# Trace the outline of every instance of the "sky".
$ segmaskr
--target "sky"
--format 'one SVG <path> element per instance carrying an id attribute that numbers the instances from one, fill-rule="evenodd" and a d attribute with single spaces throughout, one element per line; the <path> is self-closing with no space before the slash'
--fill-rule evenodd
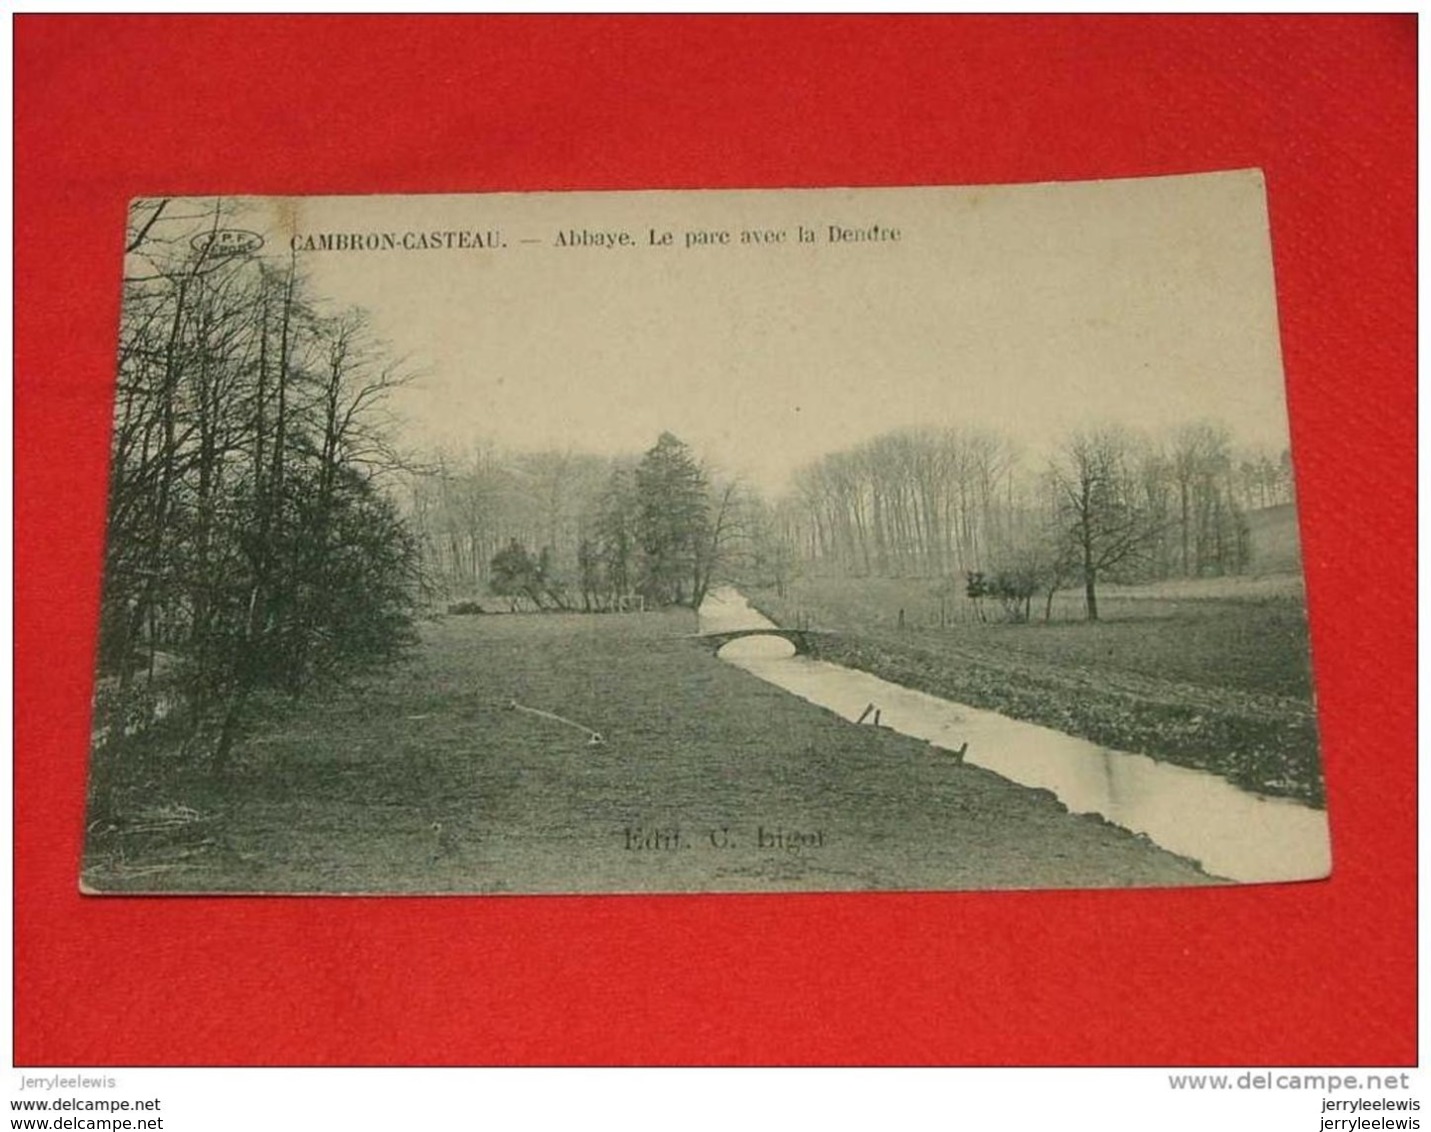
<path id="1" fill-rule="evenodd" d="M 376 333 L 420 375 L 393 400 L 410 445 L 461 450 L 481 441 L 512 449 L 556 448 L 612 455 L 645 451 L 664 430 L 677 434 L 714 468 L 779 493 L 800 465 L 895 428 L 970 424 L 996 429 L 1032 453 L 1044 452 L 1073 427 L 1113 422 L 1154 432 L 1208 416 L 1225 422 L 1241 442 L 1281 449 L 1287 429 L 1263 182 L 1256 170 L 1186 177 L 1006 187 L 316 198 L 246 203 L 240 222 L 264 235 L 264 254 L 285 259 L 295 240 L 314 292 L 335 305 L 365 307 Z M 373 250 L 332 250 L 354 234 Z M 832 239 L 831 228 L 872 238 Z"/>

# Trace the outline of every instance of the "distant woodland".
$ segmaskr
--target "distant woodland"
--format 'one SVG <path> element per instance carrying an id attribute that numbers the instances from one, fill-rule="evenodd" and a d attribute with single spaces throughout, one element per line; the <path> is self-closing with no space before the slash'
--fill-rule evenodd
<path id="1" fill-rule="evenodd" d="M 978 596 L 1026 600 L 1036 593 L 1083 585 L 1096 616 L 1096 582 L 1235 575 L 1254 567 L 1247 514 L 1292 500 L 1290 455 L 1239 447 L 1226 426 L 1198 420 L 1156 438 L 1113 426 L 1069 434 L 1054 453 L 1032 458 L 998 433 L 960 428 L 900 430 L 832 454 L 799 470 L 787 495 L 770 502 L 748 485 L 723 480 L 702 466 L 679 439 L 667 434 L 645 455 L 616 460 L 568 452 L 510 453 L 486 446 L 425 461 L 426 473 L 410 480 L 406 508 L 419 544 L 430 596 L 437 601 L 480 601 L 482 594 L 506 593 L 533 607 L 626 608 L 633 601 L 697 603 L 714 576 L 778 587 L 797 572 L 840 576 L 951 577 Z M 523 567 L 522 555 L 532 562 L 524 585 L 513 585 L 512 566 Z"/>

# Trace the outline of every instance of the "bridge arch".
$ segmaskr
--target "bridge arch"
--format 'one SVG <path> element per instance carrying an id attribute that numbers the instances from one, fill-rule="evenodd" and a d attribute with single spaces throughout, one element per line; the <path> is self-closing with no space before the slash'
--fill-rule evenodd
<path id="1" fill-rule="evenodd" d="M 702 633 L 696 634 L 694 638 L 709 647 L 713 653 L 717 653 L 727 644 L 735 640 L 758 636 L 771 636 L 788 640 L 794 647 L 797 655 L 808 655 L 810 651 L 810 636 L 817 635 L 816 631 L 775 626 L 752 628 Z"/>

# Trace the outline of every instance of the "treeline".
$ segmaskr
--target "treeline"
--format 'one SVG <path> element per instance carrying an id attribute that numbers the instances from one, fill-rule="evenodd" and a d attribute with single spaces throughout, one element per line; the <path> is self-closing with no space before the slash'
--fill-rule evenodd
<path id="1" fill-rule="evenodd" d="M 666 433 L 643 457 L 609 458 L 567 452 L 505 453 L 489 448 L 435 457 L 410 483 L 408 512 L 420 546 L 430 603 L 463 610 L 500 597 L 511 607 L 598 610 L 699 603 L 716 578 L 780 590 L 796 571 L 855 576 L 919 576 L 952 579 L 969 599 L 1001 599 L 1010 616 L 1029 617 L 1034 595 L 1083 584 L 1090 616 L 1095 617 L 1098 580 L 1132 581 L 1239 573 L 1252 561 L 1247 511 L 1292 500 L 1289 457 L 1237 448 L 1227 428 L 1204 420 L 1154 438 L 1116 427 L 1070 434 L 1052 455 L 1033 459 L 996 432 L 961 428 L 900 430 L 824 457 L 796 473 L 793 490 L 772 507 L 750 488 L 716 481 L 678 438 Z"/>
<path id="2" fill-rule="evenodd" d="M 264 687 L 298 695 L 313 683 L 385 658 L 401 647 L 410 629 L 417 549 L 378 480 L 398 463 L 383 430 L 384 395 L 402 379 L 356 311 L 326 312 L 311 299 L 296 261 L 274 262 L 224 237 L 233 223 L 222 201 L 206 207 L 158 200 L 136 202 L 131 218 L 121 327 L 99 654 L 101 689 L 97 730 L 110 741 L 148 726 L 156 713 L 182 716 L 190 741 L 199 740 L 221 771 L 252 694 Z M 162 675 L 164 705 L 137 695 Z"/>
<path id="3" fill-rule="evenodd" d="M 574 571 L 579 545 L 593 530 L 593 520 L 612 474 L 623 462 L 588 454 L 556 451 L 508 452 L 480 444 L 463 453 L 441 452 L 429 457 L 408 481 L 406 510 L 421 547 L 424 580 L 434 604 L 477 599 L 489 592 L 496 557 L 514 541 L 534 556 L 545 550 L 552 571 L 570 576 Z"/>
<path id="4" fill-rule="evenodd" d="M 869 575 L 939 575 L 974 568 L 995 546 L 1010 543 L 1021 520 L 1025 501 L 1015 498 L 1015 451 L 1004 439 L 990 432 L 949 428 L 904 430 L 879 436 L 856 447 L 827 455 L 796 473 L 793 490 L 781 508 L 783 530 L 803 563 L 828 572 Z"/>
<path id="5" fill-rule="evenodd" d="M 801 470 L 778 511 L 781 531 L 802 569 L 820 573 L 866 576 L 953 576 L 965 583 L 969 598 L 1001 597 L 1013 615 L 1028 617 L 1032 593 L 1083 583 L 1090 617 L 1096 618 L 1096 585 L 1099 578 L 1128 581 L 1235 574 L 1248 568 L 1251 556 L 1247 511 L 1292 501 L 1290 455 L 1237 448 L 1227 428 L 1202 420 L 1155 437 L 1113 427 L 1070 434 L 1046 459 L 1027 459 L 1006 438 L 989 431 L 951 428 L 901 430 L 827 456 Z"/>
<path id="6" fill-rule="evenodd" d="M 720 481 L 699 463 L 685 442 L 666 432 L 643 456 L 614 458 L 563 452 L 507 453 L 484 447 L 463 457 L 441 454 L 410 480 L 408 515 L 420 546 L 425 586 L 431 604 L 456 610 L 476 608 L 492 597 L 504 599 L 510 608 L 605 610 L 657 607 L 672 604 L 698 606 L 718 576 L 775 570 L 782 553 L 771 512 L 755 493 L 737 483 Z"/>

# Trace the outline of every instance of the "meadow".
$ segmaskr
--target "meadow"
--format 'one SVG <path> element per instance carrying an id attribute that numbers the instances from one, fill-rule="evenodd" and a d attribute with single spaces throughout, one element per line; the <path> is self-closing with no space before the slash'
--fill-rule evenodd
<path id="1" fill-rule="evenodd" d="M 1302 587 L 1297 574 L 1237 578 L 1195 579 L 1140 586 L 1101 586 L 1099 622 L 1084 621 L 1081 591 L 1060 591 L 1047 622 L 1039 601 L 1029 622 L 1009 622 L 998 603 L 985 600 L 981 608 L 945 582 L 923 579 L 806 578 L 787 586 L 784 592 L 753 590 L 752 601 L 777 622 L 833 630 L 838 635 L 818 640 L 817 655 L 933 694 L 1041 724 L 1116 748 L 1216 772 L 1247 789 L 1319 803 L 1323 798 Z"/>
<path id="2" fill-rule="evenodd" d="M 1097 818 L 1073 816 L 1047 792 L 1025 789 L 916 740 L 849 723 L 727 664 L 691 638 L 696 620 L 687 610 L 645 614 L 449 616 L 423 625 L 419 647 L 396 668 L 342 691 L 296 704 L 269 703 L 246 731 L 226 778 L 215 780 L 171 745 L 131 751 L 131 784 L 90 828 L 82 880 L 92 892 L 498 893 L 893 890 L 1207 884 L 1196 866 Z M 600 733 L 599 744 L 578 727 L 510 706 L 513 701 Z"/>

